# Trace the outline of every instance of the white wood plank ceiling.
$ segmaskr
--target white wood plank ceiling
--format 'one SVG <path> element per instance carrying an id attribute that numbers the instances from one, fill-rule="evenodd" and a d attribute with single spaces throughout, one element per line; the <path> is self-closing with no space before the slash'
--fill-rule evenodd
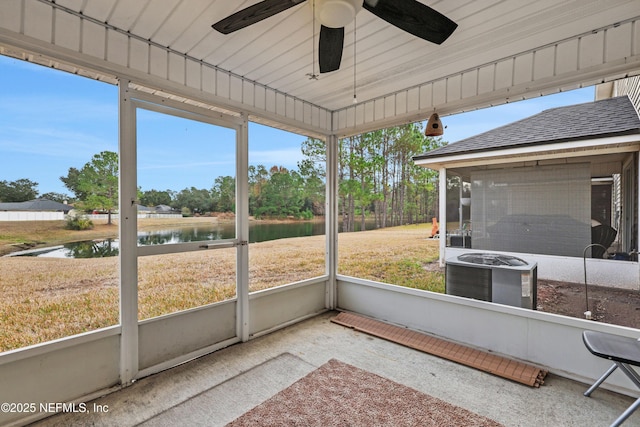
<path id="1" fill-rule="evenodd" d="M 640 0 L 420 0 L 460 25 L 450 38 L 439 46 L 407 34 L 363 9 L 345 29 L 345 43 L 341 68 L 312 81 L 307 74 L 318 74 L 317 49 L 319 23 L 314 21 L 310 0 L 235 33 L 224 35 L 210 28 L 213 23 L 258 1 L 196 0 L 13 0 L 0 2 L 0 52 L 37 60 L 38 54 L 55 60 L 48 65 L 74 68 L 73 72 L 118 77 L 124 73 L 133 81 L 234 111 L 246 111 L 254 119 L 314 134 L 334 133 L 341 136 L 390 125 L 423 119 L 434 111 L 449 114 L 606 81 L 640 73 Z M 353 103 L 354 90 L 359 103 Z M 21 51 L 36 53 L 29 57 Z"/>

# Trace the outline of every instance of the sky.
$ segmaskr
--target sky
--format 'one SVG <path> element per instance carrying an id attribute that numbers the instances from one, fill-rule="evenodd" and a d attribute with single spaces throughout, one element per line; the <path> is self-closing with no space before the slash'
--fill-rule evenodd
<path id="1" fill-rule="evenodd" d="M 11 58 L 0 56 L 0 75 L 3 85 L 0 95 L 0 181 L 13 181 L 24 178 L 38 183 L 39 194 L 53 192 L 71 195 L 59 178 L 67 175 L 70 167 L 81 169 L 94 155 L 104 151 L 118 151 L 118 134 L 117 87 L 90 79 Z M 138 109 L 138 186 L 143 190 L 180 190 L 191 187 L 211 189 L 217 176 L 235 176 L 235 133 L 229 129 L 146 110 Z M 549 108 L 594 101 L 594 90 L 590 87 L 440 118 L 445 128 L 444 140 L 451 143 L 527 117 Z M 295 170 L 302 157 L 300 148 L 305 136 L 251 123 L 249 127 L 249 163 L 255 165 L 261 164 L 268 168 L 275 165 Z"/>

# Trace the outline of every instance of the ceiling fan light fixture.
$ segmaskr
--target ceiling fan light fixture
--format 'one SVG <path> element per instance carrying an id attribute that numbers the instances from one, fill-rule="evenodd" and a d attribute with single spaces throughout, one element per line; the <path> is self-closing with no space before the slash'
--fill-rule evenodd
<path id="1" fill-rule="evenodd" d="M 316 10 L 316 17 L 324 26 L 332 28 L 341 28 L 352 22 L 356 15 L 362 7 L 362 0 L 318 0 L 315 10 Z"/>

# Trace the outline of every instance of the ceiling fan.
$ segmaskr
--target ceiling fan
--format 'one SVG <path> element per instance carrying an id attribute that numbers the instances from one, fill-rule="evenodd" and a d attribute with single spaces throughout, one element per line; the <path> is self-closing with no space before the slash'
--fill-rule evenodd
<path id="1" fill-rule="evenodd" d="M 356 14 L 363 8 L 391 24 L 415 36 L 436 44 L 442 44 L 453 32 L 457 28 L 457 24 L 445 16 L 431 8 L 415 0 L 316 0 L 315 15 L 321 24 L 318 53 L 320 73 L 326 73 L 339 69 L 342 56 L 344 41 L 344 27 L 354 19 Z M 308 0 L 264 0 L 237 12 L 212 25 L 214 29 L 225 35 L 244 28 L 282 12 Z"/>

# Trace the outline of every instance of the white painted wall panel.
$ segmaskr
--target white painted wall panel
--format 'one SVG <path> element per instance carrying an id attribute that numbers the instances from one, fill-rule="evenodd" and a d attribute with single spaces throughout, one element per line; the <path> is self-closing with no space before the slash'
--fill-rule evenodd
<path id="1" fill-rule="evenodd" d="M 407 92 L 400 92 L 396 94 L 395 101 L 395 114 L 401 115 L 402 114 L 406 114 L 407 112 Z"/>
<path id="2" fill-rule="evenodd" d="M 137 39 L 129 38 L 129 57 L 128 59 L 129 67 L 135 70 L 145 73 L 149 73 L 149 45 L 138 40 Z"/>
<path id="3" fill-rule="evenodd" d="M 81 20 L 77 17 L 58 10 L 57 9 L 54 13 L 55 26 L 54 43 L 59 46 L 79 52 L 81 39 Z"/>
<path id="4" fill-rule="evenodd" d="M 142 370 L 161 363 L 226 340 L 236 336 L 235 322 L 236 304 L 235 300 L 221 303 L 147 320 L 139 324 L 139 369 Z"/>
<path id="5" fill-rule="evenodd" d="M 225 98 L 230 98 L 230 78 L 229 74 L 221 71 L 216 71 L 216 88 L 215 95 Z"/>
<path id="6" fill-rule="evenodd" d="M 201 63 L 194 61 L 185 61 L 185 84 L 191 88 L 200 89 L 204 90 L 202 79 L 202 67 Z M 208 87 L 211 88 L 211 86 Z"/>
<path id="7" fill-rule="evenodd" d="M 53 347 L 47 351 L 24 350 L 25 358 L 6 363 L 0 364 L 0 376 L 2 383 L 0 390 L 0 402 L 30 403 L 69 402 L 100 390 L 104 390 L 119 383 L 119 373 L 118 368 L 120 347 L 118 334 L 87 342 L 81 339 L 82 344 Z M 0 414 L 0 426 L 25 417 L 25 413 L 4 413 Z M 71 338 L 72 343 L 77 338 Z"/>
<path id="8" fill-rule="evenodd" d="M 604 41 L 605 31 L 599 31 L 599 32 L 582 37 L 579 42 L 579 69 L 583 69 L 596 66 L 602 64 L 604 59 Z"/>
<path id="9" fill-rule="evenodd" d="M 374 100 L 374 120 L 380 120 L 384 119 L 384 114 L 385 110 L 384 99 L 378 99 Z"/>
<path id="10" fill-rule="evenodd" d="M 461 82 L 462 78 L 460 74 L 447 78 L 446 83 L 447 86 L 446 90 L 447 102 L 452 102 L 457 101 L 461 99 Z"/>
<path id="11" fill-rule="evenodd" d="M 578 64 L 579 40 L 570 40 L 568 41 L 557 45 L 556 58 L 556 65 L 555 74 L 556 76 L 576 71 L 578 70 Z"/>
<path id="12" fill-rule="evenodd" d="M 155 46 L 150 46 L 149 51 L 150 58 L 149 59 L 149 68 L 150 74 L 160 77 L 167 80 L 168 74 L 168 52 Z"/>
<path id="13" fill-rule="evenodd" d="M 433 83 L 433 105 L 435 106 L 445 104 L 447 100 L 447 84 L 446 80 L 439 80 Z"/>
<path id="14" fill-rule="evenodd" d="M 420 87 L 420 109 L 427 109 L 434 105 L 433 102 L 433 84 L 427 84 Z"/>
<path id="15" fill-rule="evenodd" d="M 325 311 L 325 298 L 326 281 L 300 285 L 291 285 L 281 288 L 257 292 L 249 295 L 249 316 L 251 320 L 250 335 L 255 335 L 308 317 L 313 316 Z"/>
<path id="16" fill-rule="evenodd" d="M 546 48 L 535 51 L 534 55 L 533 76 L 534 80 L 538 80 L 552 77 L 555 73 L 555 64 L 556 46 L 551 46 Z"/>
<path id="17" fill-rule="evenodd" d="M 478 70 L 474 70 L 467 72 L 463 73 L 462 77 L 461 90 L 461 95 L 463 99 L 472 97 L 478 95 Z"/>
<path id="18" fill-rule="evenodd" d="M 230 99 L 237 102 L 242 102 L 243 96 L 243 81 L 236 76 L 230 74 Z"/>
<path id="19" fill-rule="evenodd" d="M 313 125 L 313 110 L 311 104 L 307 103 L 304 103 L 303 108 L 303 119 L 305 123 L 308 123 Z"/>
<path id="20" fill-rule="evenodd" d="M 296 111 L 295 98 L 290 97 L 285 95 L 283 95 L 285 99 L 285 116 L 289 118 L 295 119 L 296 113 Z"/>
<path id="21" fill-rule="evenodd" d="M 632 55 L 635 56 L 640 55 L 640 22 L 635 20 L 632 24 L 628 24 L 632 26 L 632 39 L 631 43 L 632 47 Z"/>
<path id="22" fill-rule="evenodd" d="M 514 63 L 512 59 L 502 61 L 498 62 L 495 67 L 494 89 L 498 90 L 507 88 L 513 86 L 513 71 Z"/>
<path id="23" fill-rule="evenodd" d="M 296 121 L 305 122 L 304 105 L 305 104 L 302 100 L 296 99 L 294 99 L 294 118 Z"/>
<path id="24" fill-rule="evenodd" d="M 375 103 L 373 102 L 368 102 L 364 104 L 364 116 L 365 122 L 369 123 L 373 121 L 375 118 Z"/>
<path id="25" fill-rule="evenodd" d="M 202 76 L 202 80 L 201 84 L 202 86 L 202 90 L 208 93 L 216 94 L 217 82 L 217 74 L 216 70 L 210 67 L 202 66 L 201 70 Z"/>
<path id="26" fill-rule="evenodd" d="M 528 54 L 519 56 L 515 58 L 514 66 L 514 70 L 513 83 L 517 85 L 533 81 L 532 80 L 533 70 L 533 61 L 534 53 L 528 53 Z"/>
<path id="27" fill-rule="evenodd" d="M 180 84 L 186 84 L 186 70 L 185 57 L 181 56 L 174 53 L 169 53 L 168 58 L 168 66 L 169 80 L 173 81 Z"/>
<path id="28" fill-rule="evenodd" d="M 328 111 L 325 109 L 318 108 L 319 118 L 319 128 L 328 130 L 332 129 L 333 124 L 332 123 L 332 114 Z"/>
<path id="29" fill-rule="evenodd" d="M 250 82 L 244 81 L 243 84 L 243 92 L 242 94 L 243 98 L 242 100 L 244 104 L 253 105 L 255 105 L 254 98 L 255 85 Z"/>
<path id="30" fill-rule="evenodd" d="M 129 63 L 128 59 L 129 57 L 129 38 L 125 35 L 112 30 L 107 30 L 107 60 L 120 66 L 127 67 Z"/>
<path id="31" fill-rule="evenodd" d="M 632 37 L 633 23 L 627 23 L 615 28 L 607 29 L 605 36 L 605 61 L 608 62 L 622 59 L 631 55 L 632 53 Z"/>
<path id="32" fill-rule="evenodd" d="M 81 51 L 99 59 L 106 59 L 106 38 L 107 32 L 105 28 L 92 22 L 84 20 L 82 24 L 82 42 Z"/>
<path id="33" fill-rule="evenodd" d="M 275 101 L 276 113 L 281 116 L 285 116 L 286 118 L 286 100 L 285 95 L 279 92 L 275 92 Z"/>
<path id="34" fill-rule="evenodd" d="M 53 35 L 53 11 L 51 7 L 39 2 L 27 1 L 29 2 L 24 2 L 24 14 L 23 18 L 24 22 L 23 30 L 25 35 L 47 42 L 51 42 Z"/>
<path id="35" fill-rule="evenodd" d="M 396 107 L 396 100 L 395 95 L 391 95 L 384 98 L 383 102 L 384 108 L 384 117 L 386 118 L 395 116 L 396 112 L 395 105 Z"/>
<path id="36" fill-rule="evenodd" d="M 356 126 L 356 112 L 357 110 L 358 109 L 355 108 L 351 109 L 345 110 L 345 114 L 344 114 L 347 128 Z"/>
<path id="37" fill-rule="evenodd" d="M 276 95 L 275 91 L 268 89 L 266 89 L 265 96 L 266 94 L 265 101 L 265 109 L 267 112 L 276 113 Z"/>
<path id="38" fill-rule="evenodd" d="M 420 88 L 416 87 L 409 90 L 407 94 L 407 112 L 413 112 L 419 110 L 420 106 Z"/>
<path id="39" fill-rule="evenodd" d="M 254 103 L 255 107 L 262 110 L 266 110 L 266 94 L 267 90 L 263 87 L 259 86 L 256 86 L 254 93 Z"/>
<path id="40" fill-rule="evenodd" d="M 0 28 L 2 28 L 18 33 L 21 31 L 21 25 L 23 20 L 22 13 L 22 1 L 0 1 Z"/>
<path id="41" fill-rule="evenodd" d="M 340 128 L 348 128 L 348 124 L 346 122 L 346 110 L 343 110 L 334 115 L 334 120 L 336 121 L 336 125 Z"/>
<path id="42" fill-rule="evenodd" d="M 494 90 L 495 70 L 495 64 L 489 64 L 491 65 L 484 66 L 478 69 L 478 94 L 483 94 L 492 92 Z"/>

